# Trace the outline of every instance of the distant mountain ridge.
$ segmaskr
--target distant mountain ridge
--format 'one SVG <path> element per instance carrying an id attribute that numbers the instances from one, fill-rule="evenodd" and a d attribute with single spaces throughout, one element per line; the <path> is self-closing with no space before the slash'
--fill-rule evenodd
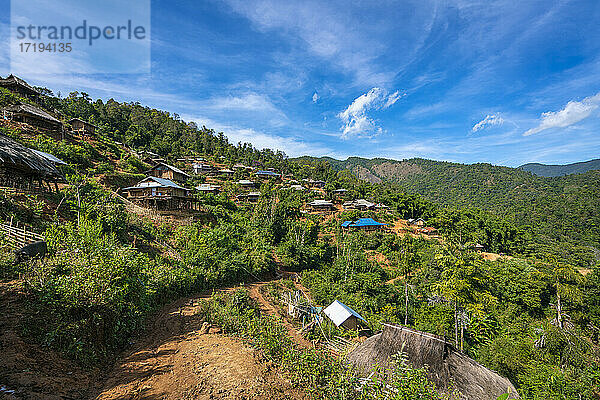
<path id="1" fill-rule="evenodd" d="M 535 175 L 545 177 L 556 177 L 574 174 L 581 174 L 593 170 L 600 170 L 600 159 L 594 159 L 592 160 L 562 165 L 555 165 L 536 163 L 529 163 L 519 166 L 519 169 L 533 173 Z"/>

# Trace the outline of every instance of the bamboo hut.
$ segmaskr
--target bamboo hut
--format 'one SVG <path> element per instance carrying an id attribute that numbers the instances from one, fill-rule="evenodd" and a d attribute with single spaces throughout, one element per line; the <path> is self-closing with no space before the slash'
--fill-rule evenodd
<path id="1" fill-rule="evenodd" d="M 60 172 L 56 167 L 54 162 L 4 135 L 0 135 L 0 186 L 4 186 L 25 189 L 44 189 L 44 182 L 52 190 L 50 183 L 64 182 L 64 178 Z"/>
<path id="2" fill-rule="evenodd" d="M 410 366 L 414 368 L 427 367 L 428 378 L 443 392 L 448 392 L 452 387 L 460 393 L 460 399 L 469 400 L 496 400 L 501 394 L 509 393 L 512 399 L 518 398 L 517 391 L 508 379 L 485 367 L 458 351 L 442 337 L 396 325 L 384 324 L 384 331 L 369 338 L 349 354 L 348 359 L 354 365 L 364 374 L 368 374 L 376 364 L 384 366 L 390 363 L 394 355 L 402 352 L 407 356 Z"/>

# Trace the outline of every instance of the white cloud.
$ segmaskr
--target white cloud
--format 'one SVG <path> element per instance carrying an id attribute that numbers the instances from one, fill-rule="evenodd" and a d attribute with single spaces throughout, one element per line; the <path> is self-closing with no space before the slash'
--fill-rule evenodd
<path id="1" fill-rule="evenodd" d="M 384 108 L 387 108 L 396 103 L 399 99 L 405 95 L 406 94 L 400 94 L 400 93 L 397 89 L 397 91 L 388 96 L 388 97 L 384 106 Z"/>
<path id="2" fill-rule="evenodd" d="M 271 126 L 283 126 L 290 122 L 287 115 L 273 103 L 267 95 L 252 93 L 248 93 L 237 96 L 214 97 L 198 102 L 199 108 L 212 112 L 212 115 L 217 115 L 224 117 L 231 118 L 234 111 L 237 117 L 248 117 L 255 120 L 258 116 L 264 121 L 268 121 Z"/>
<path id="3" fill-rule="evenodd" d="M 352 74 L 357 84 L 380 85 L 387 84 L 393 80 L 396 74 L 396 68 L 381 66 L 377 59 L 386 51 L 387 47 L 383 40 L 377 39 L 383 25 L 363 22 L 353 17 L 348 9 L 342 10 L 337 5 L 319 1 L 291 2 L 272 0 L 226 0 L 232 9 L 250 20 L 259 31 L 277 30 L 283 32 L 291 37 L 294 45 L 299 38 L 301 45 L 310 55 L 329 61 L 336 69 Z M 396 25 L 387 29 L 397 29 Z"/>
<path id="4" fill-rule="evenodd" d="M 269 111 L 267 112 L 279 111 L 267 97 L 254 93 L 250 93 L 239 96 L 232 96 L 215 98 L 209 99 L 207 106 L 213 109 L 224 110 L 262 111 Z"/>
<path id="5" fill-rule="evenodd" d="M 553 112 L 551 111 L 542 113 L 539 125 L 526 131 L 523 135 L 527 136 L 541 132 L 548 129 L 557 128 L 564 128 L 580 122 L 590 116 L 594 110 L 598 108 L 598 104 L 600 101 L 600 93 L 596 94 L 596 95 L 585 98 L 581 102 L 573 101 L 569 101 L 563 109 Z"/>
<path id="6" fill-rule="evenodd" d="M 209 118 L 197 117 L 186 115 L 181 115 L 182 119 L 186 121 L 193 121 L 199 126 L 205 126 L 218 132 L 222 131 L 227 136 L 231 143 L 235 144 L 239 142 L 244 143 L 249 143 L 259 149 L 263 149 L 268 148 L 274 150 L 281 150 L 291 157 L 296 157 L 304 155 L 310 155 L 317 156 L 330 155 L 332 150 L 324 146 L 314 142 L 306 142 L 294 137 L 286 137 L 264 133 L 251 128 L 242 127 L 223 124 Z"/>
<path id="7" fill-rule="evenodd" d="M 318 92 L 315 92 L 312 97 L 313 104 L 314 103 L 316 103 L 318 101 L 319 97 L 317 93 Z"/>
<path id="8" fill-rule="evenodd" d="M 495 114 L 491 114 L 487 115 L 484 119 L 480 121 L 472 127 L 472 132 L 476 132 L 490 126 L 502 125 L 504 123 L 504 119 L 498 114 L 497 113 Z"/>
<path id="9" fill-rule="evenodd" d="M 357 98 L 343 111 L 336 116 L 341 119 L 344 125 L 341 127 L 342 133 L 341 138 L 347 138 L 353 136 L 371 136 L 382 132 L 382 128 L 378 127 L 374 120 L 368 116 L 367 111 L 372 110 L 386 109 L 395 103 L 401 96 L 398 90 L 390 95 L 385 89 L 374 87 L 368 92 L 363 94 Z"/>

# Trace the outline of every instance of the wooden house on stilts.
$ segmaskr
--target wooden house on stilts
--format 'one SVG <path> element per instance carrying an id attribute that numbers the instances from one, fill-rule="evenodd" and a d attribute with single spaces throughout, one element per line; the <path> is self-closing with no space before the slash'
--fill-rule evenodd
<path id="1" fill-rule="evenodd" d="M 97 126 L 82 119 L 78 118 L 74 118 L 69 121 L 71 125 L 71 133 L 76 135 L 83 136 L 94 136 L 97 128 Z"/>
<path id="2" fill-rule="evenodd" d="M 198 203 L 194 197 L 190 195 L 190 190 L 179 185 L 171 180 L 152 176 L 148 176 L 139 182 L 135 186 L 123 188 L 122 191 L 126 192 L 129 200 L 139 205 L 148 208 L 152 208 L 161 211 L 186 210 L 194 210 L 198 209 Z"/>

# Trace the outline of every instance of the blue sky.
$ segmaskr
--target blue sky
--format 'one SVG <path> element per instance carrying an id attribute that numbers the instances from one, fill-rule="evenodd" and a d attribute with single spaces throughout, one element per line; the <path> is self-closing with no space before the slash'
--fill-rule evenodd
<path id="1" fill-rule="evenodd" d="M 350 156 L 404 158 L 419 157 L 468 163 L 483 162 L 512 166 L 528 162 L 564 163 L 600 158 L 600 2 L 594 1 L 384 1 L 299 2 L 228 0 L 220 1 L 151 1 L 151 73 L 137 75 L 91 74 L 82 63 L 81 73 L 65 75 L 29 73 L 24 79 L 64 94 L 74 90 L 85 91 L 95 98 L 135 101 L 175 113 L 184 118 L 224 132 L 234 142 L 252 142 L 255 146 L 281 149 L 291 156 L 310 155 L 343 158 Z M 11 73 L 9 56 L 10 16 L 0 14 L 0 75 Z M 7 0 L 0 0 L 3 10 L 9 7 Z"/>

